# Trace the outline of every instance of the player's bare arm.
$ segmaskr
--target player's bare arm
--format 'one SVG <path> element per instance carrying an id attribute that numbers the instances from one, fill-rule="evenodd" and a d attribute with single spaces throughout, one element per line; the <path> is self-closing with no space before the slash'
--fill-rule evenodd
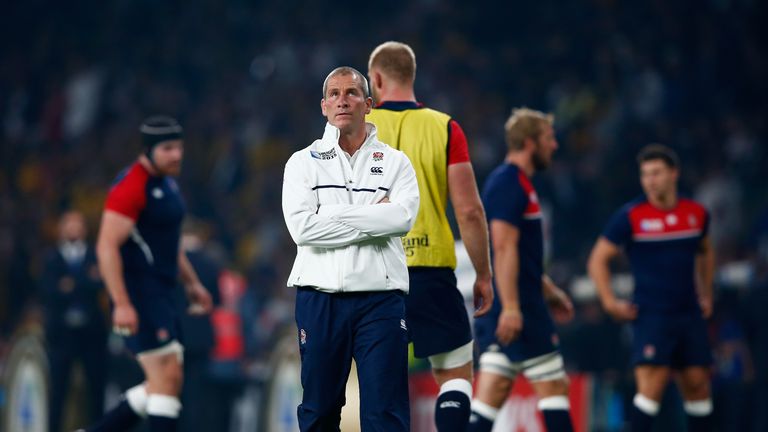
<path id="1" fill-rule="evenodd" d="M 597 241 L 591 253 L 588 263 L 588 271 L 590 276 L 595 284 L 601 303 L 605 311 L 615 319 L 622 321 L 629 321 L 634 320 L 637 316 L 637 309 L 636 305 L 624 300 L 616 298 L 611 286 L 611 277 L 610 262 L 622 252 L 619 247 L 602 236 Z"/>
<path id="2" fill-rule="evenodd" d="M 702 309 L 702 313 L 705 318 L 710 318 L 713 312 L 713 283 L 715 264 L 715 254 L 714 249 L 708 236 L 706 236 L 701 241 L 699 252 L 696 257 L 696 263 L 697 289 L 700 305 Z"/>
<path id="3" fill-rule="evenodd" d="M 550 277 L 546 274 L 542 276 L 542 291 L 544 299 L 547 303 L 552 313 L 555 320 L 560 323 L 569 322 L 574 316 L 574 310 L 572 302 L 564 290 L 558 287 Z"/>
<path id="4" fill-rule="evenodd" d="M 103 214 L 96 248 L 99 268 L 108 292 L 114 304 L 112 318 L 114 330 L 120 334 L 127 335 L 136 333 L 139 324 L 138 317 L 127 293 L 123 276 L 123 264 L 120 252 L 120 247 L 128 239 L 135 225 L 132 219 L 119 213 L 107 209 Z"/>
<path id="5" fill-rule="evenodd" d="M 502 310 L 499 316 L 496 332 L 496 336 L 501 344 L 506 345 L 515 340 L 522 330 L 523 324 L 523 316 L 520 309 L 518 283 L 519 267 L 519 257 L 518 246 L 520 233 L 518 228 L 511 224 L 500 220 L 492 220 L 490 228 L 493 240 L 494 264 L 496 285 Z"/>
<path id="6" fill-rule="evenodd" d="M 470 162 L 463 162 L 449 165 L 447 172 L 448 186 L 450 199 L 454 209 L 462 240 L 476 273 L 476 280 L 473 287 L 475 308 L 476 308 L 475 317 L 481 316 L 487 313 L 491 308 L 493 299 L 493 292 L 491 284 L 492 273 L 490 264 L 488 230 L 485 214 L 476 183 L 474 173 Z"/>
<path id="7" fill-rule="evenodd" d="M 213 305 L 211 296 L 207 289 L 203 286 L 198 277 L 185 252 L 180 248 L 178 257 L 179 275 L 185 288 L 186 294 L 190 302 L 189 314 L 199 315 L 209 313 L 212 309 Z"/>

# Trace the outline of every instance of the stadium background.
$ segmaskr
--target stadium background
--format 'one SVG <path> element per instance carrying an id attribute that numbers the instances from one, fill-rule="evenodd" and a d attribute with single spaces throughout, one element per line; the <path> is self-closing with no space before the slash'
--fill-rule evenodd
<path id="1" fill-rule="evenodd" d="M 535 181 L 547 215 L 548 268 L 555 280 L 578 297 L 577 319 L 560 330 L 568 370 L 590 377 L 591 430 L 619 430 L 621 407 L 633 390 L 626 362 L 626 330 L 604 318 L 583 278 L 586 253 L 612 210 L 640 193 L 633 154 L 644 144 L 658 141 L 676 148 L 683 162 L 682 190 L 703 202 L 713 213 L 712 232 L 718 258 L 716 314 L 710 326 L 716 357 L 714 372 L 716 416 L 724 430 L 768 430 L 767 334 L 768 224 L 766 113 L 768 64 L 760 29 L 766 15 L 764 2 L 745 0 L 619 2 L 610 0 L 515 2 L 390 1 L 380 4 L 283 1 L 160 1 L 138 0 L 62 2 L 32 0 L 4 5 L 0 18 L 0 362 L 5 378 L 0 402 L 7 416 L 17 395 L 7 382 L 20 335 L 37 335 L 42 314 L 38 286 L 43 251 L 55 244 L 57 216 L 68 207 L 84 211 L 95 234 L 105 193 L 114 174 L 133 159 L 141 147 L 136 127 L 147 114 L 162 112 L 177 116 L 185 127 L 187 156 L 180 182 L 192 215 L 206 229 L 207 251 L 227 268 L 243 276 L 237 305 L 246 349 L 223 375 L 245 387 L 235 415 L 241 420 L 264 401 L 263 383 L 276 374 L 269 363 L 292 319 L 292 292 L 284 287 L 295 249 L 281 219 L 279 185 L 285 159 L 320 134 L 324 120 L 318 108 L 322 78 L 336 65 L 347 64 L 365 70 L 370 49 L 391 38 L 411 44 L 418 55 L 417 96 L 425 104 L 451 113 L 465 128 L 479 184 L 504 155 L 502 124 L 512 107 L 523 105 L 554 112 L 560 149 L 550 170 Z M 43 361 L 38 372 L 25 372 L 33 395 L 45 381 Z M 126 361 L 113 346 L 115 364 Z M 669 412 L 667 424 L 674 425 L 676 412 Z M 42 357 L 32 346 L 30 359 Z"/>

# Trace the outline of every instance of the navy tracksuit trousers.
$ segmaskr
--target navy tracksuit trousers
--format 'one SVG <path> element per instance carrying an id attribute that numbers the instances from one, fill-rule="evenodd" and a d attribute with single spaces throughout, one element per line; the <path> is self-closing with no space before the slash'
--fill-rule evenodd
<path id="1" fill-rule="evenodd" d="M 301 432 L 339 432 L 341 408 L 345 403 L 345 390 L 353 357 L 356 362 L 360 391 L 360 415 L 362 432 L 408 432 L 410 428 L 407 369 L 408 365 L 408 342 L 405 318 L 404 293 L 400 291 L 386 291 L 347 293 L 325 293 L 309 288 L 298 288 L 295 309 L 302 368 L 301 373 L 303 397 L 297 411 Z"/>

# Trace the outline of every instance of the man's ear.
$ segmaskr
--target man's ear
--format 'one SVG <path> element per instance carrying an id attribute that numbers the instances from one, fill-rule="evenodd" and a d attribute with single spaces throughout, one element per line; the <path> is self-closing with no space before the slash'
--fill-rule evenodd
<path id="1" fill-rule="evenodd" d="M 680 172 L 679 168 L 673 168 L 672 170 L 672 174 L 674 178 L 676 181 L 679 180 Z"/>
<path id="2" fill-rule="evenodd" d="M 523 143 L 523 150 L 528 150 L 530 147 L 531 151 L 536 149 L 536 142 L 533 138 L 529 137 L 525 137 Z"/>
<path id="3" fill-rule="evenodd" d="M 326 116 L 326 110 L 324 102 L 325 102 L 324 97 L 320 102 L 321 107 L 321 111 L 324 116 Z"/>
<path id="4" fill-rule="evenodd" d="M 380 72 L 376 70 L 373 70 L 371 74 L 371 78 L 373 86 L 377 89 L 381 89 L 383 80 Z"/>

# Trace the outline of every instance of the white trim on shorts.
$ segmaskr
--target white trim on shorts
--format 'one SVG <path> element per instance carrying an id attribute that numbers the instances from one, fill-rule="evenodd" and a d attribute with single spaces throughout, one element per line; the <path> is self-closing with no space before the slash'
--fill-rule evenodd
<path id="1" fill-rule="evenodd" d="M 184 347 L 175 339 L 160 347 L 142 351 L 136 354 L 136 357 L 140 359 L 145 358 L 151 356 L 156 356 L 170 354 L 176 354 L 178 359 L 180 363 L 183 363 L 183 359 Z"/>
<path id="2" fill-rule="evenodd" d="M 490 351 L 482 354 L 479 360 L 479 367 L 481 371 L 487 372 L 503 376 L 509 379 L 514 379 L 520 371 L 530 382 L 545 381 L 550 381 L 565 378 L 564 362 L 560 353 L 556 351 L 519 362 L 511 362 L 507 356 L 503 353 Z"/>
<path id="3" fill-rule="evenodd" d="M 433 369 L 453 369 L 464 365 L 472 361 L 473 357 L 473 347 L 474 341 L 471 339 L 468 343 L 451 351 L 434 355 L 427 357 Z"/>

